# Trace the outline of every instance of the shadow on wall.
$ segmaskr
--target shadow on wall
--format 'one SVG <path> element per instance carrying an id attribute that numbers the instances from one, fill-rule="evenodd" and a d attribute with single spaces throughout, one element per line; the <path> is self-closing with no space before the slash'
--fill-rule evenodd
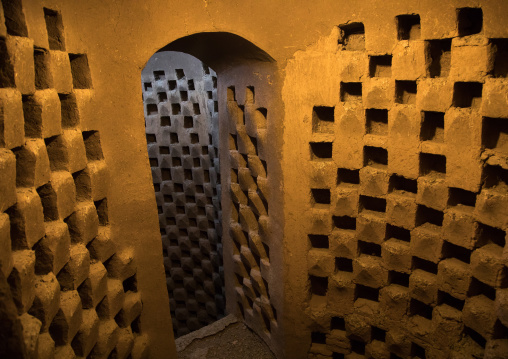
<path id="1" fill-rule="evenodd" d="M 272 63 L 276 61 L 264 51 L 252 43 L 237 35 L 224 32 L 209 32 L 207 33 L 200 33 L 187 36 L 174 41 L 158 51 L 177 51 L 186 53 L 194 56 L 210 66 L 218 73 L 227 68 L 232 68 L 238 65 L 248 62 L 267 62 Z"/>

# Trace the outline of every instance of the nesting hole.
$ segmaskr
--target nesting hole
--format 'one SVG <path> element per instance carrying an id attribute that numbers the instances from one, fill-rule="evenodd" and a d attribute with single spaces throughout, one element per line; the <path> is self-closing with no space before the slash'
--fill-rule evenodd
<path id="1" fill-rule="evenodd" d="M 337 184 L 351 184 L 355 185 L 359 184 L 360 181 L 359 176 L 359 170 L 348 170 L 350 169 L 339 168 L 337 171 Z"/>
<path id="2" fill-rule="evenodd" d="M 184 70 L 182 69 L 176 69 L 175 71 L 177 79 L 180 80 L 182 80 L 185 76 Z"/>
<path id="3" fill-rule="evenodd" d="M 81 134 L 83 135 L 87 159 L 90 161 L 95 161 L 104 159 L 99 132 L 97 131 L 85 131 Z"/>
<path id="4" fill-rule="evenodd" d="M 442 39 L 440 40 L 432 40 L 428 41 L 428 57 L 430 57 L 430 62 L 428 70 L 430 78 L 443 77 L 447 77 L 450 71 L 451 61 L 451 39 Z"/>
<path id="5" fill-rule="evenodd" d="M 417 181 L 406 178 L 402 176 L 396 175 L 391 175 L 389 182 L 389 192 L 398 192 L 402 194 L 411 194 L 413 195 L 417 193 Z"/>
<path id="6" fill-rule="evenodd" d="M 347 230 L 356 230 L 356 218 L 347 216 L 332 216 L 332 220 L 335 227 L 335 228 Z"/>
<path id="7" fill-rule="evenodd" d="M 108 210 L 107 200 L 105 197 L 104 199 L 97 201 L 94 202 L 97 212 L 99 220 L 99 225 L 104 226 L 108 225 L 109 221 Z"/>
<path id="8" fill-rule="evenodd" d="M 464 300 L 461 300 L 454 297 L 448 293 L 443 291 L 438 291 L 437 304 L 440 305 L 447 305 L 460 311 L 462 311 L 462 310 L 464 306 Z"/>
<path id="9" fill-rule="evenodd" d="M 409 287 L 409 274 L 396 271 L 389 271 L 388 276 L 388 281 L 390 284 L 394 284 L 399 285 L 405 287 Z"/>
<path id="10" fill-rule="evenodd" d="M 172 103 L 171 106 L 172 114 L 175 115 L 179 115 L 181 112 L 181 105 L 178 103 Z"/>
<path id="11" fill-rule="evenodd" d="M 486 225 L 482 223 L 478 223 L 478 226 L 475 238 L 476 242 L 475 247 L 482 247 L 488 244 L 495 244 L 503 249 L 506 243 L 505 237 L 506 239 L 506 232 L 503 230 Z"/>
<path id="12" fill-rule="evenodd" d="M 444 215 L 443 212 L 427 207 L 426 206 L 418 205 L 416 216 L 417 226 L 424 225 L 422 224 L 429 223 L 438 226 L 442 226 L 443 218 Z"/>
<path id="13" fill-rule="evenodd" d="M 157 94 L 158 102 L 166 102 L 168 100 L 167 93 L 165 92 L 158 92 Z"/>
<path id="14" fill-rule="evenodd" d="M 174 167 L 178 167 L 182 166 L 182 162 L 180 157 L 173 157 L 172 160 L 172 164 Z"/>
<path id="15" fill-rule="evenodd" d="M 245 103 L 251 103 L 251 104 L 255 102 L 255 91 L 253 86 L 248 86 L 246 87 L 245 98 Z"/>
<path id="16" fill-rule="evenodd" d="M 386 238 L 392 238 L 403 241 L 409 243 L 411 238 L 410 231 L 401 227 L 394 226 L 389 224 L 387 224 L 386 231 Z"/>
<path id="17" fill-rule="evenodd" d="M 365 113 L 366 115 L 366 129 L 368 134 L 372 134 L 376 135 L 385 136 L 388 134 L 388 110 L 380 109 L 366 109 Z"/>
<path id="18" fill-rule="evenodd" d="M 482 348 L 485 348 L 487 342 L 486 339 L 477 332 L 470 328 L 466 326 L 464 326 L 463 335 L 468 338 L 472 340 Z"/>
<path id="19" fill-rule="evenodd" d="M 420 39 L 421 31 L 420 16 L 416 14 L 409 14 L 405 15 L 400 15 L 396 17 L 398 30 L 398 40 L 416 40 Z"/>
<path id="20" fill-rule="evenodd" d="M 504 192 L 504 191 L 508 190 L 508 171 L 499 166 L 494 166 L 489 165 L 485 166 L 482 174 L 483 180 L 483 188 L 495 188 L 500 190 Z"/>
<path id="21" fill-rule="evenodd" d="M 49 66 L 50 57 L 48 51 L 44 49 L 35 47 L 34 50 L 34 58 L 35 80 L 35 86 L 37 90 L 47 89 L 53 87 L 53 81 Z M 4 68 L 2 65 L 2 69 Z"/>
<path id="22" fill-rule="evenodd" d="M 479 108 L 481 104 L 482 96 L 482 83 L 472 82 L 456 82 L 454 85 L 453 100 L 453 104 L 455 107 L 466 108 Z"/>
<path id="23" fill-rule="evenodd" d="M 73 82 L 73 87 L 76 89 L 88 89 L 92 88 L 92 80 L 88 60 L 86 54 L 69 54 L 69 57 Z"/>
<path id="24" fill-rule="evenodd" d="M 233 86 L 229 86 L 227 89 L 227 101 L 236 101 L 236 96 L 235 87 Z M 209 99 L 213 98 L 209 96 L 208 96 Z"/>
<path id="25" fill-rule="evenodd" d="M 161 176 L 163 181 L 170 181 L 172 180 L 171 173 L 171 169 L 167 168 L 161 168 Z"/>
<path id="26" fill-rule="evenodd" d="M 180 97 L 181 101 L 188 101 L 188 92 L 186 91 L 180 91 Z"/>
<path id="27" fill-rule="evenodd" d="M 438 177 L 444 177 L 446 174 L 446 157 L 442 155 L 438 155 L 426 153 L 420 153 L 420 175 L 430 175 Z"/>
<path id="28" fill-rule="evenodd" d="M 185 116 L 184 119 L 184 128 L 192 128 L 194 125 L 193 117 L 191 116 Z"/>
<path id="29" fill-rule="evenodd" d="M 482 143 L 484 147 L 490 149 L 494 149 L 504 154 L 508 155 L 508 119 L 497 118 L 493 118 L 483 117 L 482 139 Z"/>
<path id="30" fill-rule="evenodd" d="M 411 357 L 413 358 L 426 359 L 426 355 L 425 350 L 424 348 L 415 343 L 411 343 Z"/>
<path id="31" fill-rule="evenodd" d="M 77 106 L 76 99 L 74 94 L 59 94 L 59 97 L 61 105 L 61 113 L 62 127 L 67 128 L 72 128 L 78 126 L 80 121 L 79 112 Z"/>
<path id="32" fill-rule="evenodd" d="M 470 263 L 471 251 L 463 247 L 459 246 L 456 245 L 447 241 L 443 241 L 442 252 L 442 257 L 443 259 L 450 258 L 454 258 L 468 264 Z"/>
<path id="33" fill-rule="evenodd" d="M 156 104 L 147 104 L 146 106 L 146 110 L 147 116 L 153 115 L 157 115 L 158 113 L 158 108 Z"/>
<path id="34" fill-rule="evenodd" d="M 368 255 L 372 256 L 381 257 L 381 246 L 378 244 L 363 241 L 359 240 L 358 243 L 358 250 L 360 254 Z"/>
<path id="35" fill-rule="evenodd" d="M 396 96 L 396 102 L 400 104 L 412 105 L 416 104 L 417 86 L 416 81 L 403 81 L 395 80 Z"/>
<path id="36" fill-rule="evenodd" d="M 473 8 L 468 7 L 464 8 L 457 9 L 457 14 L 458 30 L 459 36 L 466 36 L 471 35 L 478 34 L 482 31 L 483 25 L 483 13 L 481 8 Z"/>
<path id="37" fill-rule="evenodd" d="M 422 141 L 429 141 L 440 142 L 440 143 L 444 142 L 444 113 L 439 112 L 423 111 L 423 121 L 421 129 L 420 137 Z"/>
<path id="38" fill-rule="evenodd" d="M 385 342 L 386 338 L 386 330 L 381 329 L 377 327 L 373 326 L 372 328 L 371 326 L 371 334 L 372 340 L 377 340 L 381 342 Z"/>
<path id="39" fill-rule="evenodd" d="M 22 0 L 3 0 L 2 3 L 7 34 L 14 36 L 18 36 L 27 37 L 28 33 L 24 15 L 23 11 Z M 43 10 L 49 10 L 48 8 Z"/>
<path id="40" fill-rule="evenodd" d="M 349 272 L 353 273 L 353 263 L 351 259 L 347 258 L 340 257 L 336 257 L 335 260 L 335 271 Z"/>
<path id="41" fill-rule="evenodd" d="M 340 317 L 332 317 L 331 320 L 330 330 L 339 330 L 344 331 L 346 330 L 344 318 Z"/>
<path id="42" fill-rule="evenodd" d="M 325 333 L 317 332 L 311 332 L 311 341 L 312 343 L 321 344 L 326 344 L 326 335 Z"/>
<path id="43" fill-rule="evenodd" d="M 365 29 L 363 23 L 356 22 L 348 24 L 340 25 L 339 26 L 340 33 L 338 43 L 342 46 L 342 50 L 355 51 L 361 51 L 365 50 Z"/>
<path id="44" fill-rule="evenodd" d="M 138 290 L 138 285 L 136 275 L 134 275 L 124 280 L 122 284 L 125 292 L 131 291 L 132 292 L 137 292 Z"/>
<path id="45" fill-rule="evenodd" d="M 360 82 L 341 82 L 340 91 L 341 101 L 344 102 L 349 102 L 351 101 L 356 102 L 360 102 L 362 97 L 362 83 Z"/>
<path id="46" fill-rule="evenodd" d="M 418 257 L 417 257 L 412 256 L 412 270 L 421 270 L 436 275 L 438 271 L 438 266 L 437 264 Z"/>
<path id="47" fill-rule="evenodd" d="M 162 127 L 171 126 L 171 121 L 170 116 L 161 116 L 160 119 L 160 126 Z"/>
<path id="48" fill-rule="evenodd" d="M 387 150 L 379 147 L 364 146 L 364 166 L 369 166 L 383 169 L 387 167 L 388 161 L 388 155 Z"/>
<path id="49" fill-rule="evenodd" d="M 383 55 L 379 56 L 369 56 L 369 73 L 370 77 L 385 77 L 390 78 L 392 73 L 391 69 L 392 63 L 392 55 Z"/>
<path id="50" fill-rule="evenodd" d="M 7 46 L 5 38 L 0 38 L 0 87 L 2 88 L 11 87 L 15 87 L 14 72 L 14 68 L 12 63 L 9 57 Z M 5 5 L 5 1 L 1 3 Z"/>
<path id="51" fill-rule="evenodd" d="M 379 289 L 366 286 L 357 284 L 355 287 L 355 291 L 354 294 L 355 300 L 360 299 L 360 298 L 369 300 L 377 302 L 379 301 Z"/>
<path id="52" fill-rule="evenodd" d="M 313 132 L 324 133 L 334 133 L 334 107 L 318 106 L 313 107 L 312 122 L 312 126 Z"/>
<path id="53" fill-rule="evenodd" d="M 386 210 L 386 200 L 383 198 L 379 198 L 361 195 L 360 198 L 360 208 L 364 210 L 379 212 L 384 213 Z"/>
<path id="54" fill-rule="evenodd" d="M 158 167 L 158 159 L 156 158 L 149 158 L 149 162 L 151 167 Z"/>
<path id="55" fill-rule="evenodd" d="M 351 347 L 351 351 L 359 355 L 365 355 L 365 343 L 362 342 L 357 340 L 351 339 L 350 338 Z"/>
<path id="56" fill-rule="evenodd" d="M 503 78 L 508 76 L 508 39 L 492 39 L 491 42 L 494 48 L 495 53 L 493 73 L 494 77 L 499 78 Z"/>
<path id="57" fill-rule="evenodd" d="M 417 315 L 425 318 L 431 320 L 432 318 L 432 307 L 423 303 L 423 302 L 417 300 L 413 298 L 412 298 L 410 302 L 409 309 L 409 316 L 413 316 Z"/>
<path id="58" fill-rule="evenodd" d="M 318 205 L 329 205 L 330 203 L 330 190 L 328 189 L 311 189 L 312 204 L 315 206 Z"/>
<path id="59" fill-rule="evenodd" d="M 158 81 L 165 80 L 166 76 L 165 77 L 165 72 L 162 70 L 158 70 L 153 72 L 155 82 L 156 81 Z"/>
<path id="60" fill-rule="evenodd" d="M 311 294 L 319 296 L 326 296 L 326 295 L 328 288 L 328 278 L 326 277 L 321 277 L 309 275 Z"/>
<path id="61" fill-rule="evenodd" d="M 458 188 L 453 188 L 449 187 L 449 195 L 448 206 L 459 206 L 474 207 L 476 203 L 476 193 L 468 191 Z"/>
<path id="62" fill-rule="evenodd" d="M 312 248 L 328 248 L 329 246 L 328 236 L 327 236 L 320 234 L 309 234 L 309 238 L 310 244 Z"/>
<path id="63" fill-rule="evenodd" d="M 311 159 L 314 160 L 330 160 L 332 157 L 332 142 L 311 142 L 310 145 L 311 155 Z"/>

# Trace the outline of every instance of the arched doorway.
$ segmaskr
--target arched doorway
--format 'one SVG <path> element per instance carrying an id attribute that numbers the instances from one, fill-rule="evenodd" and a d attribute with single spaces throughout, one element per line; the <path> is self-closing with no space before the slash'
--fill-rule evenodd
<path id="1" fill-rule="evenodd" d="M 279 84 L 276 62 L 268 54 L 247 40 L 231 33 L 199 33 L 176 40 L 160 50 L 159 54 L 168 51 L 182 52 L 195 56 L 216 71 L 216 88 L 204 89 L 204 102 L 190 96 L 189 85 L 196 87 L 199 83 L 194 78 L 190 84 L 183 66 L 175 67 L 168 73 L 153 68 L 142 81 L 147 122 L 147 139 L 152 169 L 171 158 L 164 171 L 154 171 L 154 181 L 160 179 L 160 192 L 169 191 L 157 195 L 162 206 L 159 210 L 165 226 L 161 236 L 166 242 L 165 248 L 168 258 L 174 255 L 175 260 L 166 259 L 170 268 L 167 282 L 174 286 L 175 276 L 184 289 L 173 292 L 174 317 L 178 315 L 177 308 L 185 308 L 181 313 L 189 314 L 188 290 L 184 287 L 189 283 L 198 283 L 196 275 L 202 268 L 196 268 L 196 260 L 192 272 L 187 265 L 192 261 L 192 247 L 182 250 L 181 245 L 186 243 L 186 237 L 194 236 L 193 224 L 197 225 L 200 234 L 200 221 L 191 217 L 178 223 L 178 212 L 191 207 L 186 200 L 195 201 L 198 193 L 192 194 L 190 188 L 199 188 L 200 183 L 192 185 L 194 160 L 198 155 L 201 166 L 205 155 L 215 160 L 217 146 L 220 160 L 220 171 L 215 178 L 216 193 L 221 196 L 226 313 L 235 313 L 274 349 L 282 346 L 270 345 L 282 337 L 278 323 L 282 306 L 282 216 L 280 156 L 282 125 L 275 120 L 280 113 Z M 204 111 L 212 116 L 210 122 L 217 120 L 218 130 L 216 143 L 213 131 L 208 143 L 201 143 L 201 136 L 192 138 L 200 130 L 193 129 L 197 119 L 202 118 Z M 168 127 L 160 133 L 166 142 L 163 146 L 154 144 L 159 141 L 153 130 L 148 133 L 150 116 L 155 116 L 157 128 Z M 169 231 L 164 201 L 164 195 L 174 203 L 168 206 L 175 214 L 175 223 L 170 218 Z M 171 144 L 175 145 L 178 125 L 187 143 L 181 142 L 178 135 L 178 150 L 172 150 Z M 197 302 L 199 307 L 200 299 L 190 298 L 191 307 Z M 189 102 L 185 110 L 179 101 Z M 199 152 L 208 145 L 208 154 Z M 203 244 L 204 240 L 194 238 L 196 243 Z M 213 76 L 203 71 L 203 76 L 211 76 L 214 86 Z M 194 247 L 196 252 L 204 247 Z M 215 205 L 214 210 L 218 212 L 220 208 Z M 181 166 L 183 175 L 178 173 Z M 181 254 L 179 260 L 175 253 Z M 181 276 L 182 272 L 190 277 Z M 176 328 L 178 336 L 178 318 Z M 198 320 L 200 325 L 206 322 Z M 185 168 L 187 160 L 189 168 Z M 217 118 L 212 117 L 218 112 Z"/>

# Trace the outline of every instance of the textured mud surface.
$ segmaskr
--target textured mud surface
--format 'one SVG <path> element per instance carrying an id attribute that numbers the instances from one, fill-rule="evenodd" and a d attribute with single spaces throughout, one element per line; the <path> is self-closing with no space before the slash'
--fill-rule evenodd
<path id="1" fill-rule="evenodd" d="M 215 323 L 218 325 L 210 325 L 188 335 L 180 338 L 176 341 L 179 359 L 203 359 L 207 358 L 212 359 L 273 359 L 275 357 L 266 344 L 253 332 L 242 323 L 238 323 L 233 316 L 229 316 Z"/>

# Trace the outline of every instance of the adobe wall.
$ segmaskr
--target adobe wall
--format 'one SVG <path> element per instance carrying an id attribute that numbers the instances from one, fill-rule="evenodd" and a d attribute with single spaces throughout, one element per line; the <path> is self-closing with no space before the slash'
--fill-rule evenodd
<path id="1" fill-rule="evenodd" d="M 88 1 L 84 2 L 24 0 L 22 8 L 26 30 L 14 16 L 8 32 L 0 13 L 2 123 L 1 220 L 2 269 L 10 284 L 21 320 L 42 334 L 27 338 L 32 349 L 51 351 L 53 341 L 62 357 L 92 351 L 98 356 L 115 351 L 126 357 L 175 358 L 157 211 L 147 148 L 140 81 L 141 71 L 154 52 L 180 38 L 200 32 L 223 31 L 243 37 L 274 58 L 269 62 L 243 58 L 224 61 L 220 52 L 209 51 L 202 60 L 217 70 L 221 144 L 221 182 L 238 190 L 236 204 L 229 189 L 222 192 L 224 227 L 241 228 L 236 243 L 224 228 L 224 261 L 228 312 L 242 313 L 238 301 L 252 311 L 243 310 L 246 322 L 260 334 L 280 357 L 296 358 L 385 357 L 482 355 L 506 352 L 506 198 L 506 72 L 507 4 L 503 1 L 372 1 L 358 2 L 208 1 L 187 3 L 160 1 Z M 234 117 L 240 107 L 267 110 L 267 132 Z M 79 286 L 98 277 L 107 302 L 84 304 Z M 482 27 L 457 25 L 457 8 L 482 8 Z M 266 182 L 269 221 L 258 221 L 254 200 Z M 262 151 L 227 136 L 237 133 L 268 138 Z M 254 180 L 250 166 L 266 160 L 268 169 Z M 231 169 L 237 169 L 247 187 L 235 186 Z M 251 270 L 238 278 L 232 268 L 240 262 Z M 258 275 L 258 293 L 249 289 L 257 272 L 268 279 L 266 286 Z M 420 30 L 413 16 L 401 18 L 401 32 L 397 28 L 396 15 L 419 14 Z M 260 223 L 270 225 L 267 239 L 260 238 Z M 60 13 L 48 12 L 50 44 L 42 6 Z M 86 317 L 90 331 L 80 330 L 79 319 Z M 37 295 L 35 280 L 48 289 Z M 141 315 L 115 318 L 120 311 Z M 76 334 L 90 340 L 72 344 Z M 65 44 L 62 48 L 58 30 L 62 26 Z M 254 86 L 255 102 L 245 95 Z M 250 160 L 233 165 L 233 158 Z"/>
<path id="2" fill-rule="evenodd" d="M 287 317 L 295 320 L 287 336 L 296 339 L 288 349 L 289 357 L 306 351 L 309 358 L 387 358 L 504 357 L 507 351 L 507 276 L 506 147 L 507 83 L 506 30 L 499 27 L 497 15 L 507 11 L 490 2 L 459 10 L 467 3 L 453 4 L 441 2 L 439 6 L 396 7 L 373 10 L 370 14 L 359 11 L 305 50 L 295 54 L 286 67 L 283 94 L 285 113 L 284 173 L 286 237 L 285 257 L 288 267 L 285 297 Z"/>
<path id="3" fill-rule="evenodd" d="M 284 330 L 284 308 L 283 217 L 283 193 L 281 169 L 282 122 L 278 120 L 283 113 L 280 103 L 280 78 L 273 63 L 258 63 L 237 67 L 219 74 L 219 93 L 226 93 L 226 101 L 220 101 L 219 114 L 221 145 L 221 164 L 222 178 L 227 178 L 223 185 L 229 192 L 223 191 L 223 213 L 229 213 L 224 217 L 223 226 L 230 229 L 223 232 L 226 297 L 227 312 L 236 314 L 265 341 L 276 355 L 283 356 Z"/>

